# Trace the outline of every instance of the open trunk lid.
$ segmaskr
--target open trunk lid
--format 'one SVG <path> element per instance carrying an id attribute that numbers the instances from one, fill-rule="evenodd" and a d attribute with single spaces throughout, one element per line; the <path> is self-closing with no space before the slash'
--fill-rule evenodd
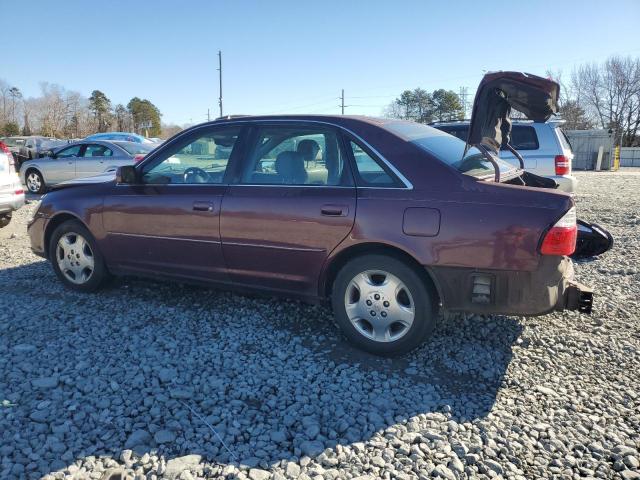
<path id="1" fill-rule="evenodd" d="M 533 121 L 543 122 L 547 120 L 558 111 L 558 100 L 560 87 L 557 82 L 527 73 L 507 71 L 487 73 L 481 81 L 475 97 L 467 141 L 467 149 L 473 146 L 482 146 L 497 154 L 501 146 L 510 148 L 511 130 L 511 109 L 517 110 Z"/>

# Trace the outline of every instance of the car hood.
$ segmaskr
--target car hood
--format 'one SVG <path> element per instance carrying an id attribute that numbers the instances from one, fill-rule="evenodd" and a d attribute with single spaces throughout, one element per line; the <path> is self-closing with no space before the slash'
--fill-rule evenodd
<path id="1" fill-rule="evenodd" d="M 111 172 L 106 172 L 99 175 L 89 177 L 79 178 L 62 182 L 51 187 L 51 190 L 56 190 L 71 187 L 85 185 L 104 183 L 108 183 L 114 181 L 116 173 L 115 171 L 109 171 Z"/>
<path id="2" fill-rule="evenodd" d="M 560 87 L 557 82 L 534 75 L 520 72 L 501 71 L 486 74 L 480 82 L 475 98 L 472 113 L 467 142 L 467 147 L 481 144 L 495 152 L 502 146 L 510 142 L 511 128 L 511 108 L 517 110 L 533 121 L 542 122 L 547 120 L 558 111 L 558 100 Z"/>

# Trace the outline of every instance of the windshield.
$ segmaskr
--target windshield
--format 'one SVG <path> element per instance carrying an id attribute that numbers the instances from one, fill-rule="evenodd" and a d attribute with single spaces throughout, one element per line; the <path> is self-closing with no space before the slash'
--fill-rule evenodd
<path id="1" fill-rule="evenodd" d="M 397 121 L 385 124 L 385 128 L 402 137 L 464 174 L 479 178 L 494 176 L 495 172 L 493 164 L 483 156 L 477 148 L 473 147 L 468 150 L 464 158 L 462 158 L 465 146 L 465 142 L 454 136 L 431 127 L 417 123 Z M 513 172 L 514 166 L 494 155 L 495 160 L 499 167 L 501 177 L 508 172 Z"/>
<path id="2" fill-rule="evenodd" d="M 155 144 L 140 143 L 128 142 L 114 142 L 125 150 L 131 155 L 146 154 L 155 148 Z"/>

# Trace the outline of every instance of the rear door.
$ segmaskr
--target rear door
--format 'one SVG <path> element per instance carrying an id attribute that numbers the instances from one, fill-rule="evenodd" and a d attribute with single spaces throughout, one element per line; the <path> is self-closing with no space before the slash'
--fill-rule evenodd
<path id="1" fill-rule="evenodd" d="M 511 146 L 518 151 L 524 160 L 525 170 L 541 175 L 549 175 L 554 173 L 547 173 L 544 167 L 546 161 L 545 158 L 550 154 L 541 145 L 540 139 L 538 137 L 538 130 L 534 124 L 523 125 L 515 124 L 512 126 L 511 139 Z M 514 165 L 519 166 L 519 160 L 508 150 L 502 149 L 499 157 Z"/>
<path id="2" fill-rule="evenodd" d="M 292 122 L 263 124 L 253 129 L 244 161 L 235 181 L 229 188 L 223 200 L 221 218 L 221 235 L 224 255 L 231 280 L 237 284 L 314 296 L 317 292 L 320 271 L 328 255 L 350 232 L 354 222 L 356 206 L 356 191 L 346 157 L 341 135 L 336 129 L 322 125 Z"/>

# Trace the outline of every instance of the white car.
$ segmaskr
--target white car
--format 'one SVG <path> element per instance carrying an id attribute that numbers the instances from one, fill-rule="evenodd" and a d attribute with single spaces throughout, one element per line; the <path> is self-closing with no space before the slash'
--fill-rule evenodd
<path id="1" fill-rule="evenodd" d="M 522 120 L 513 120 L 511 146 L 523 157 L 525 170 L 534 174 L 555 180 L 558 184 L 558 189 L 570 193 L 574 193 L 577 186 L 577 179 L 571 175 L 573 155 L 570 144 L 561 128 L 561 122 L 551 120 L 546 122 L 537 122 Z M 469 129 L 469 121 L 451 121 L 432 123 L 433 127 L 439 129 L 466 141 Z M 510 151 L 502 149 L 499 157 L 518 166 L 519 161 Z"/>
<path id="2" fill-rule="evenodd" d="M 0 149 L 0 228 L 8 225 L 11 219 L 12 212 L 24 205 L 25 201 L 25 194 L 19 178 L 8 155 Z"/>

